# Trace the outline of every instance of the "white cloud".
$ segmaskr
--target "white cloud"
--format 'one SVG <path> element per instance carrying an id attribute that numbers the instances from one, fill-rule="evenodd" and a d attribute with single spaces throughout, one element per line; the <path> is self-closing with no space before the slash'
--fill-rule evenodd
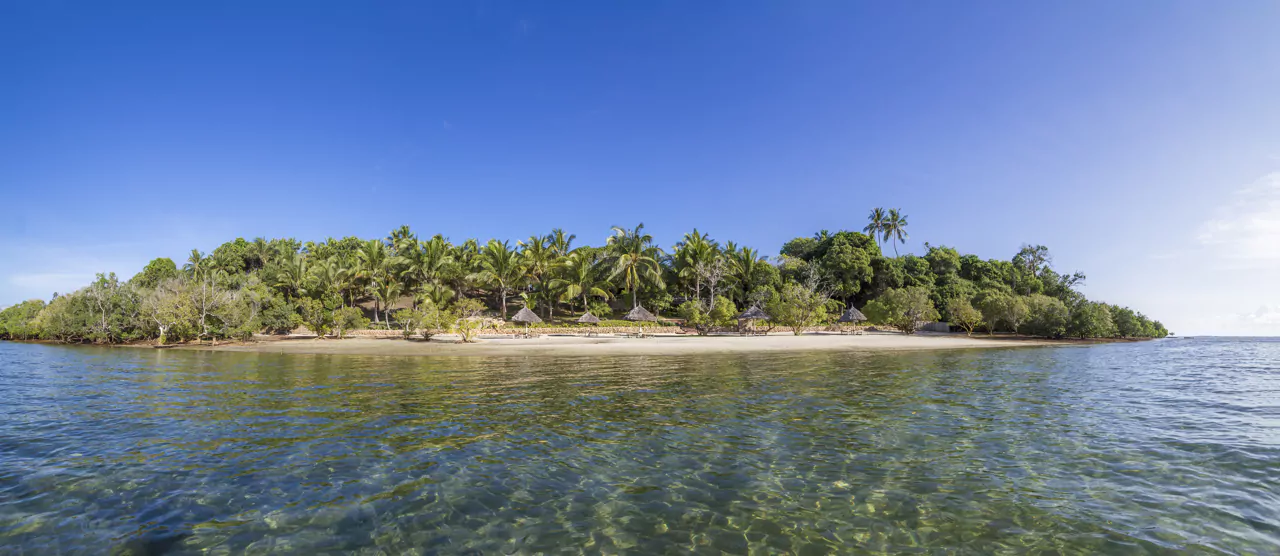
<path id="1" fill-rule="evenodd" d="M 1198 243 L 1233 266 L 1249 268 L 1267 268 L 1280 266 L 1280 173 L 1273 173 L 1232 194 L 1229 201 L 1215 210 L 1212 218 L 1201 224 L 1197 238 Z"/>

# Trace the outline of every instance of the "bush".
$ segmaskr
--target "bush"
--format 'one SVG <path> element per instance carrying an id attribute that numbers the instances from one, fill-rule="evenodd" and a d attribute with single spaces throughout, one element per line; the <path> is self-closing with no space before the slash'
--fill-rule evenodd
<path id="1" fill-rule="evenodd" d="M 883 295 L 867 304 L 863 311 L 870 321 L 877 324 L 885 324 L 897 328 L 907 334 L 913 334 L 920 323 L 935 321 L 940 317 L 925 287 L 909 287 L 905 288 L 887 290 Z"/>
<path id="2" fill-rule="evenodd" d="M 332 321 L 336 334 L 339 339 L 343 338 L 345 333 L 352 330 L 356 330 L 368 328 L 370 321 L 358 307 L 343 307 L 334 311 Z"/>
<path id="3" fill-rule="evenodd" d="M 294 304 L 279 296 L 272 296 L 266 300 L 259 316 L 263 329 L 268 333 L 277 334 L 287 334 L 303 324 L 302 319 Z"/>

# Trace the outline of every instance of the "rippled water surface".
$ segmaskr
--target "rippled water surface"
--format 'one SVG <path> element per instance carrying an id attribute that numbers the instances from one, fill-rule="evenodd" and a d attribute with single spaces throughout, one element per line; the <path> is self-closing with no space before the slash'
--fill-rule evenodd
<path id="1" fill-rule="evenodd" d="M 681 357 L 421 359 L 100 349 L 0 343 L 0 554 L 300 553 L 423 554 L 448 553 L 973 553 L 1280 553 L 1280 341 L 1194 339 L 1104 346 L 897 353 L 847 353 Z"/>

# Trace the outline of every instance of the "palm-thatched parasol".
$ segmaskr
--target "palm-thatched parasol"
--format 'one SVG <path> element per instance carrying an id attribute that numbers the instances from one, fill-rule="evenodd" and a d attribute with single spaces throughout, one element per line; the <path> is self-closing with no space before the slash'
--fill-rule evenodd
<path id="1" fill-rule="evenodd" d="M 524 307 L 513 316 L 511 320 L 518 323 L 524 323 L 526 326 L 526 335 L 529 335 L 529 325 L 532 323 L 540 323 L 544 321 L 527 307 Z"/>
<path id="2" fill-rule="evenodd" d="M 770 316 L 757 306 L 753 306 L 753 307 L 735 317 L 740 323 L 746 320 L 749 331 L 754 332 L 754 322 L 758 320 L 768 320 Z"/>
<path id="3" fill-rule="evenodd" d="M 577 321 L 578 323 L 583 324 L 590 324 L 597 325 L 600 323 L 600 319 L 594 315 L 589 312 L 585 312 Z"/>
<path id="4" fill-rule="evenodd" d="M 838 322 L 850 322 L 854 323 L 868 320 L 863 313 L 851 306 L 847 311 L 842 314 L 838 320 Z"/>
<path id="5" fill-rule="evenodd" d="M 770 316 L 757 306 L 753 306 L 752 308 L 738 315 L 736 319 L 740 321 L 745 320 L 749 321 L 760 320 L 768 320 Z"/>
<path id="6" fill-rule="evenodd" d="M 643 321 L 656 322 L 658 318 L 641 306 L 637 306 L 625 316 L 623 318 L 628 321 L 639 322 Z M 643 329 L 638 324 L 638 333 L 643 334 Z"/>
<path id="7" fill-rule="evenodd" d="M 839 323 L 856 323 L 868 320 L 865 315 L 851 305 L 850 308 L 841 315 L 838 320 Z M 845 333 L 844 327 L 839 327 L 841 335 Z M 855 326 L 854 332 L 860 334 L 860 329 Z"/>

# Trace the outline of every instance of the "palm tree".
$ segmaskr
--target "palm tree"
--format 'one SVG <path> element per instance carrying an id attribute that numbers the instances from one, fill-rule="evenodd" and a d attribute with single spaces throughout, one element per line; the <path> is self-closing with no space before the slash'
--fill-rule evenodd
<path id="1" fill-rule="evenodd" d="M 383 321 L 389 329 L 390 325 L 389 314 L 391 306 L 398 300 L 403 290 L 403 286 L 395 278 L 392 274 L 386 274 L 374 283 L 373 287 L 373 291 L 375 299 L 380 305 L 383 311 Z M 377 322 L 377 318 L 375 313 L 375 322 Z"/>
<path id="2" fill-rule="evenodd" d="M 663 288 L 660 259 L 662 255 L 661 250 L 652 245 L 652 236 L 643 232 L 643 222 L 630 231 L 616 226 L 612 228 L 614 235 L 608 238 L 607 245 L 612 252 L 612 271 L 611 278 L 621 276 L 625 286 L 632 294 L 633 307 L 638 307 L 638 289 L 646 282 Z"/>
<path id="3" fill-rule="evenodd" d="M 478 258 L 481 270 L 476 276 L 481 282 L 492 285 L 498 294 L 501 308 L 502 319 L 507 319 L 507 298 L 510 291 L 517 285 L 524 274 L 524 270 L 519 253 L 511 248 L 508 242 L 499 242 L 493 238 L 480 252 Z"/>
<path id="4" fill-rule="evenodd" d="M 580 298 L 585 312 L 589 297 L 596 297 L 607 300 L 611 297 L 610 290 L 613 286 L 603 275 L 603 270 L 598 253 L 595 249 L 588 247 L 576 249 L 561 261 L 561 277 L 552 280 L 550 285 L 554 289 L 563 291 L 559 299 L 564 302 Z"/>
<path id="5" fill-rule="evenodd" d="M 551 308 L 548 283 L 549 275 L 552 270 L 557 257 L 551 246 L 552 237 L 546 236 L 538 236 L 534 235 L 524 242 L 517 242 L 522 248 L 520 252 L 521 260 L 529 275 L 537 281 L 542 291 L 542 296 L 548 300 L 546 307 L 546 318 L 550 318 Z"/>
<path id="6" fill-rule="evenodd" d="M 246 253 L 252 263 L 246 270 L 250 271 L 263 268 L 272 259 L 272 249 L 269 243 L 263 237 L 257 237 L 249 245 Z"/>
<path id="7" fill-rule="evenodd" d="M 895 251 L 895 257 L 898 257 L 897 243 L 905 243 L 909 236 L 905 230 L 908 224 L 906 215 L 900 213 L 900 209 L 891 209 L 882 227 L 882 232 L 883 236 L 886 241 L 892 239 Z"/>
<path id="8" fill-rule="evenodd" d="M 396 254 L 401 254 L 416 247 L 417 235 L 413 233 L 408 225 L 403 225 L 392 231 L 386 239 L 387 244 L 393 248 Z"/>
<path id="9" fill-rule="evenodd" d="M 197 249 L 192 249 L 186 264 L 183 265 L 183 270 L 191 274 L 195 278 L 200 278 L 203 273 L 207 268 L 210 259 Z"/>
<path id="10" fill-rule="evenodd" d="M 400 275 L 416 287 L 419 294 L 423 294 L 428 287 L 439 284 L 447 271 L 449 265 L 452 261 L 449 246 L 442 236 L 436 235 L 432 239 L 424 241 L 415 241 L 416 245 L 401 252 L 398 264 L 402 269 Z M 415 297 L 415 306 L 418 301 Z"/>
<path id="11" fill-rule="evenodd" d="M 874 208 L 870 213 L 868 217 L 869 223 L 862 231 L 878 242 L 879 245 L 880 239 L 884 232 L 886 223 L 888 219 L 886 212 L 883 208 Z"/>
<path id="12" fill-rule="evenodd" d="M 681 242 L 676 243 L 671 263 L 677 277 L 684 281 L 686 285 L 692 286 L 691 293 L 696 300 L 700 295 L 702 278 L 701 269 L 719 257 L 718 246 L 715 242 L 711 241 L 708 235 L 699 233 L 696 227 L 692 232 L 684 235 Z"/>
<path id="13" fill-rule="evenodd" d="M 574 239 L 576 239 L 576 235 L 568 234 L 562 229 L 557 228 L 552 230 L 550 237 L 550 247 L 557 257 L 564 257 L 568 255 L 571 250 L 571 245 Z"/>
<path id="14" fill-rule="evenodd" d="M 360 284 L 368 290 L 372 290 L 379 281 L 392 272 L 391 256 L 385 242 L 375 239 L 365 242 L 357 253 L 357 263 L 355 267 L 356 276 Z M 375 296 L 374 323 L 379 323 L 379 314 L 381 300 Z"/>
<path id="15" fill-rule="evenodd" d="M 306 278 L 307 290 L 313 295 L 322 298 L 335 294 L 340 298 L 344 284 L 348 282 L 349 272 L 336 255 L 327 259 L 321 260 L 312 265 Z"/>
<path id="16" fill-rule="evenodd" d="M 305 291 L 307 278 L 309 273 L 307 257 L 300 253 L 294 253 L 280 268 L 275 286 L 285 290 L 286 298 L 303 295 Z"/>
<path id="17" fill-rule="evenodd" d="M 729 259 L 730 276 L 737 284 L 742 295 L 739 301 L 744 305 L 750 300 L 751 288 L 759 279 L 762 274 L 766 272 L 765 267 L 769 265 L 767 257 L 759 255 L 757 251 L 743 246 L 740 250 L 726 251 Z"/>

